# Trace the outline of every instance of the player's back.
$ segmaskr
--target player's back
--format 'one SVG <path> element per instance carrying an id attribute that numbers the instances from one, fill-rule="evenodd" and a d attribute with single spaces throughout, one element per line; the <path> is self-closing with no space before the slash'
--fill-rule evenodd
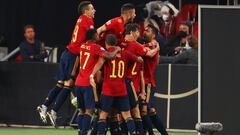
<path id="1" fill-rule="evenodd" d="M 126 75 L 127 67 L 128 64 L 130 59 L 134 59 L 135 58 L 131 58 L 130 53 L 125 50 L 123 51 L 121 50 L 117 56 L 116 58 L 109 60 L 106 61 L 104 65 L 104 75 L 103 90 L 103 94 L 109 96 L 123 96 L 127 95 L 125 80 Z M 109 48 L 108 51 L 113 51 L 113 48 Z"/>
<path id="2" fill-rule="evenodd" d="M 79 53 L 80 45 L 81 44 L 85 41 L 85 34 L 88 29 L 93 28 L 94 28 L 94 24 L 93 19 L 88 17 L 84 15 L 81 15 L 78 19 L 75 25 L 75 26 L 74 30 L 72 34 L 72 38 L 70 43 L 67 47 L 67 49 L 71 52 L 76 55 Z"/>
<path id="3" fill-rule="evenodd" d="M 90 42 L 88 41 L 80 46 L 80 62 L 79 73 L 77 77 L 75 85 L 76 84 L 78 86 L 90 86 L 89 77 L 92 72 L 94 67 L 98 60 L 99 56 L 103 55 L 102 54 L 105 50 L 101 47 L 95 43 L 94 42 Z"/>
<path id="4" fill-rule="evenodd" d="M 124 28 L 124 21 L 122 16 L 118 17 L 117 17 L 110 20 L 104 24 L 106 28 L 106 31 L 101 34 L 100 37 L 101 41 L 100 39 L 100 43 L 103 47 L 105 46 L 104 41 L 106 37 L 108 34 L 112 34 L 116 35 L 117 39 L 118 39 L 118 43 L 119 43 L 123 40 Z"/>

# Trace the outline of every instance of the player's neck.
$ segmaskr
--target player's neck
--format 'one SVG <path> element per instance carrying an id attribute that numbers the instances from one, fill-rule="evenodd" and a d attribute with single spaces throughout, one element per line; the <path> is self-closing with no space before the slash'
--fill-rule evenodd
<path id="1" fill-rule="evenodd" d="M 87 15 L 86 13 L 84 14 L 83 15 L 89 18 L 93 18 L 89 15 Z"/>
<path id="2" fill-rule="evenodd" d="M 121 14 L 122 19 L 123 17 L 124 24 L 126 24 L 128 20 L 129 19 L 125 16 L 127 15 Z"/>
<path id="3" fill-rule="evenodd" d="M 34 37 L 33 39 L 26 39 L 27 42 L 31 44 L 33 44 L 35 41 Z"/>

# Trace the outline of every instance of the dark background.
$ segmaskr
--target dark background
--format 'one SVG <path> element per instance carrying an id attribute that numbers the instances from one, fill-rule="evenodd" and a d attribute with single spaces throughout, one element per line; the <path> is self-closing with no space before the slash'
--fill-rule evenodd
<path id="1" fill-rule="evenodd" d="M 9 48 L 9 52 L 16 48 L 23 39 L 23 26 L 27 24 L 32 24 L 36 27 L 37 38 L 45 42 L 46 45 L 54 47 L 55 46 L 62 48 L 67 45 L 70 40 L 71 35 L 75 24 L 76 19 L 78 18 L 77 9 L 80 0 L 18 0 L 0 0 L 0 38 L 2 34 L 6 40 L 3 44 L 0 44 L 0 46 L 6 46 Z M 120 7 L 125 3 L 130 2 L 136 5 L 143 3 L 149 2 L 151 0 L 103 0 L 92 0 L 93 3 L 97 11 L 95 18 L 95 26 L 96 28 L 101 25 L 109 19 L 120 15 Z M 182 0 L 183 4 L 188 3 L 214 4 L 217 4 L 217 0 L 206 1 L 202 0 Z M 170 0 L 178 9 L 178 0 Z M 218 4 L 226 4 L 226 0 L 218 0 L 221 2 Z"/>
<path id="2" fill-rule="evenodd" d="M 240 9 L 219 9 L 215 8 L 211 9 L 203 8 L 201 12 L 202 16 L 201 17 L 201 85 L 202 121 L 205 122 L 212 121 L 219 122 L 223 123 L 224 129 L 219 135 L 239 135 L 240 108 L 239 106 L 240 100 L 239 96 L 240 96 L 239 84 L 240 76 L 240 55 L 239 51 L 240 47 L 239 45 L 240 39 L 239 33 L 240 29 L 239 25 L 240 23 Z"/>
<path id="3" fill-rule="evenodd" d="M 55 84 L 54 76 L 57 71 L 58 64 L 41 63 L 28 63 L 6 62 L 0 62 L 0 104 L 1 108 L 0 113 L 0 123 L 10 124 L 29 125 L 42 125 L 39 119 L 39 117 L 36 111 L 36 107 L 43 102 L 47 95 L 49 91 Z M 197 93 L 190 96 L 178 99 L 171 99 L 170 120 L 170 129 L 194 129 L 195 125 L 197 122 Z M 198 74 L 197 70 L 197 66 L 177 65 L 172 65 L 172 87 L 171 94 L 178 94 L 182 93 L 187 92 L 197 87 Z M 156 72 L 157 91 L 155 92 L 162 94 L 167 94 L 168 86 L 168 65 L 158 65 Z M 59 126 L 60 125 L 68 125 L 73 114 L 74 109 L 70 103 L 70 99 L 67 99 L 64 105 L 60 110 L 58 114 L 59 118 L 57 122 Z M 167 120 L 167 99 L 156 98 L 154 103 L 158 114 L 161 118 L 166 127 Z M 186 78 L 182 79 L 183 75 Z"/>

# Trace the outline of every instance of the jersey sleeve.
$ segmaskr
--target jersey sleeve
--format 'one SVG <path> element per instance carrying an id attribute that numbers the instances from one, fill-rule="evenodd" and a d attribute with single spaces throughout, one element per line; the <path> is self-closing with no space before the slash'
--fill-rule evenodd
<path id="1" fill-rule="evenodd" d="M 139 44 L 140 45 L 135 45 L 135 49 L 138 55 L 143 56 L 145 56 L 146 55 L 148 50 L 143 46 Z"/>
<path id="2" fill-rule="evenodd" d="M 94 49 L 94 53 L 99 56 L 103 57 L 103 55 L 106 51 L 104 48 L 98 45 L 93 46 L 96 47 Z"/>
<path id="3" fill-rule="evenodd" d="M 138 61 L 138 57 L 132 53 L 128 51 L 126 51 L 124 52 L 129 61 L 137 62 Z"/>
<path id="4" fill-rule="evenodd" d="M 112 29 L 115 25 L 116 27 L 116 20 L 114 19 L 112 19 L 108 21 L 105 23 L 106 30 Z"/>

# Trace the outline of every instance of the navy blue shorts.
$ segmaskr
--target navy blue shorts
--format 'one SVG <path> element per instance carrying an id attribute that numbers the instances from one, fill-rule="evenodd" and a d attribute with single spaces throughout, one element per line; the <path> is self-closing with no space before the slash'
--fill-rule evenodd
<path id="1" fill-rule="evenodd" d="M 110 112 L 111 108 L 116 108 L 118 111 L 123 112 L 129 111 L 130 109 L 128 96 L 107 96 L 102 94 L 100 100 L 101 105 L 101 109 L 106 112 Z"/>
<path id="2" fill-rule="evenodd" d="M 77 56 L 71 53 L 71 52 L 66 49 L 65 50 L 61 55 L 60 60 L 59 67 L 56 77 L 57 80 L 63 80 L 61 81 L 68 80 L 69 80 L 71 76 L 71 73 L 75 63 L 76 57 Z"/>
<path id="3" fill-rule="evenodd" d="M 126 83 L 128 96 L 129 100 L 130 108 L 132 109 L 136 107 L 138 103 L 138 99 L 136 99 L 135 94 L 133 92 L 132 85 L 131 87 L 132 80 L 130 79 L 126 79 Z"/>
<path id="4" fill-rule="evenodd" d="M 94 95 L 93 90 L 91 86 L 80 86 L 82 87 L 76 86 L 74 89 L 75 94 L 77 97 L 77 104 L 79 109 L 84 109 L 82 110 L 90 109 L 94 109 L 95 107 Z"/>
<path id="5" fill-rule="evenodd" d="M 150 96 L 148 104 L 148 108 L 150 108 L 154 107 L 154 101 L 155 97 L 154 96 L 156 89 L 156 87 L 151 86 Z M 145 90 L 146 88 L 146 94 L 148 94 L 147 91 L 147 84 Z"/>

